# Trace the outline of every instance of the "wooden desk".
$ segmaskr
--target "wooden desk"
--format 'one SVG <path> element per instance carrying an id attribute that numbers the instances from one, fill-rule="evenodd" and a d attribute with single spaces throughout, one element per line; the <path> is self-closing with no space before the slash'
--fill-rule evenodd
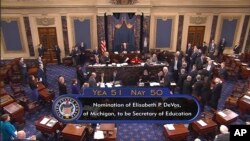
<path id="1" fill-rule="evenodd" d="M 12 103 L 8 105 L 3 108 L 6 113 L 7 111 L 8 115 L 9 113 L 12 120 L 17 122 L 22 123 L 25 121 L 23 120 L 24 114 L 24 110 L 23 106 L 22 106 L 15 102 Z"/>
<path id="2" fill-rule="evenodd" d="M 168 126 L 164 126 L 164 133 L 167 138 L 174 141 L 186 140 L 188 136 L 189 131 L 188 131 L 187 127 L 184 126 L 184 124 L 175 124 L 173 125 L 175 129 L 174 130 L 170 130 L 166 127 Z"/>
<path id="3" fill-rule="evenodd" d="M 239 115 L 229 109 L 223 109 L 225 110 L 216 112 L 215 116 L 215 120 L 219 123 L 221 124 L 228 125 L 236 120 L 238 116 Z"/>
<path id="4" fill-rule="evenodd" d="M 67 124 L 63 130 L 62 129 L 62 133 L 63 139 L 71 141 L 83 141 L 85 138 L 86 133 L 85 129 L 86 131 L 86 126 L 80 126 L 82 127 L 75 125 L 77 124 Z"/>
<path id="5" fill-rule="evenodd" d="M 43 100 L 47 101 L 45 102 L 50 102 L 54 99 L 55 95 L 54 93 L 50 93 L 48 89 L 40 82 L 36 83 L 38 84 L 38 90 L 39 94 Z"/>
<path id="6" fill-rule="evenodd" d="M 4 95 L 0 97 L 0 108 L 5 107 L 3 106 L 9 105 L 9 104 L 14 102 L 15 100 L 9 95 Z"/>
<path id="7" fill-rule="evenodd" d="M 242 114 L 244 114 L 250 111 L 250 98 L 249 100 L 250 96 L 246 95 L 245 95 L 239 99 L 238 102 L 239 109 Z"/>
<path id="8" fill-rule="evenodd" d="M 211 119 L 204 118 L 200 120 L 202 120 L 208 125 L 204 126 L 201 126 L 198 122 L 199 120 L 192 123 L 191 125 L 194 131 L 199 135 L 205 135 L 209 133 L 215 133 L 217 128 L 217 124 Z"/>
<path id="9" fill-rule="evenodd" d="M 55 118 L 51 117 L 44 116 L 42 117 L 36 121 L 35 122 L 35 126 L 37 130 L 42 132 L 43 133 L 51 134 L 56 133 L 56 130 L 60 129 L 60 125 L 58 121 Z"/>
<path id="10" fill-rule="evenodd" d="M 40 91 L 44 89 L 46 89 L 46 87 L 40 82 L 37 83 L 38 87 L 38 89 L 37 87 L 38 91 Z"/>

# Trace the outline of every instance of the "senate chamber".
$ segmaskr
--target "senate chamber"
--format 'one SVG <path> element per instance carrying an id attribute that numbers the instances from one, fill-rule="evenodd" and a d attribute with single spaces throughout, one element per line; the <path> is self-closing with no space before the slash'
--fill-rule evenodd
<path id="1" fill-rule="evenodd" d="M 102 0 L 1 0 L 1 6 L 0 97 L 0 141 L 24 141 L 28 140 L 49 141 L 223 141 L 236 140 L 231 137 L 235 125 L 250 126 L 250 0 Z"/>

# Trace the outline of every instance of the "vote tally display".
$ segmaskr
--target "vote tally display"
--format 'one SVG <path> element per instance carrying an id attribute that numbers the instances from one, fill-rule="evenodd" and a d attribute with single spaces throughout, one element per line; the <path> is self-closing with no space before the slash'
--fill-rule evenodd
<path id="1" fill-rule="evenodd" d="M 184 123 L 189 123 L 196 119 L 199 114 L 200 108 L 198 102 L 195 98 L 191 96 L 175 94 L 173 96 L 170 92 L 168 88 L 156 87 L 114 87 L 110 88 L 86 88 L 83 95 L 66 95 L 58 97 L 53 103 L 53 112 L 55 117 L 60 121 L 68 123 L 68 122 L 85 123 L 97 123 L 102 122 L 117 123 L 126 122 L 124 123 L 133 122 L 142 122 L 165 123 L 180 122 Z M 189 105 L 188 107 L 185 105 Z"/>

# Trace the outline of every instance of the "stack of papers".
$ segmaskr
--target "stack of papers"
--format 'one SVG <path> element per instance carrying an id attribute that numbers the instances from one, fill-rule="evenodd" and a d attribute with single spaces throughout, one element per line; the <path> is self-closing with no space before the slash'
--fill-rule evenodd
<path id="1" fill-rule="evenodd" d="M 175 82 L 171 82 L 170 85 L 172 86 L 176 86 L 176 83 Z"/>
<path id="2" fill-rule="evenodd" d="M 163 126 L 165 127 L 169 130 L 175 130 L 175 128 L 173 124 L 167 124 Z"/>
<path id="3" fill-rule="evenodd" d="M 160 86 L 160 83 L 156 82 L 150 82 L 150 86 Z"/>
<path id="4" fill-rule="evenodd" d="M 219 115 L 223 117 L 226 117 L 227 115 L 221 111 L 217 113 L 219 114 Z"/>
<path id="5" fill-rule="evenodd" d="M 94 139 L 104 139 L 104 132 L 99 130 L 95 132 L 94 135 Z"/>
<path id="6" fill-rule="evenodd" d="M 197 122 L 202 126 L 207 126 L 207 122 L 206 124 L 203 120 L 198 120 Z"/>
<path id="7" fill-rule="evenodd" d="M 46 117 L 44 117 L 42 121 L 41 120 L 40 124 L 46 124 L 50 119 Z"/>
<path id="8" fill-rule="evenodd" d="M 112 83 L 106 83 L 106 85 L 109 89 L 110 88 L 112 87 Z"/>
<path id="9" fill-rule="evenodd" d="M 53 119 L 51 119 L 46 125 L 50 127 L 53 127 L 57 122 L 57 120 Z"/>
<path id="10" fill-rule="evenodd" d="M 249 100 L 250 100 L 250 96 L 246 95 L 243 96 L 243 97 Z"/>
<path id="11" fill-rule="evenodd" d="M 104 83 L 100 83 L 100 86 L 101 88 L 105 88 L 105 84 Z"/>

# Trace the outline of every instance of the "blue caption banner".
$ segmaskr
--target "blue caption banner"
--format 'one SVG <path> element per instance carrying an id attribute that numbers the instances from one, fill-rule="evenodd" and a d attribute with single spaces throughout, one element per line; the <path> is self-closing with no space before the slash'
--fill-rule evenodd
<path id="1" fill-rule="evenodd" d="M 131 88 L 125 87 L 127 88 L 90 88 L 85 90 L 83 95 L 75 94 L 69 94 L 58 97 L 54 102 L 52 106 L 53 114 L 59 121 L 69 123 L 140 123 L 144 122 L 151 123 L 190 123 L 196 119 L 199 115 L 200 111 L 200 107 L 198 102 L 196 98 L 190 95 L 178 94 L 171 95 L 168 88 Z"/>

